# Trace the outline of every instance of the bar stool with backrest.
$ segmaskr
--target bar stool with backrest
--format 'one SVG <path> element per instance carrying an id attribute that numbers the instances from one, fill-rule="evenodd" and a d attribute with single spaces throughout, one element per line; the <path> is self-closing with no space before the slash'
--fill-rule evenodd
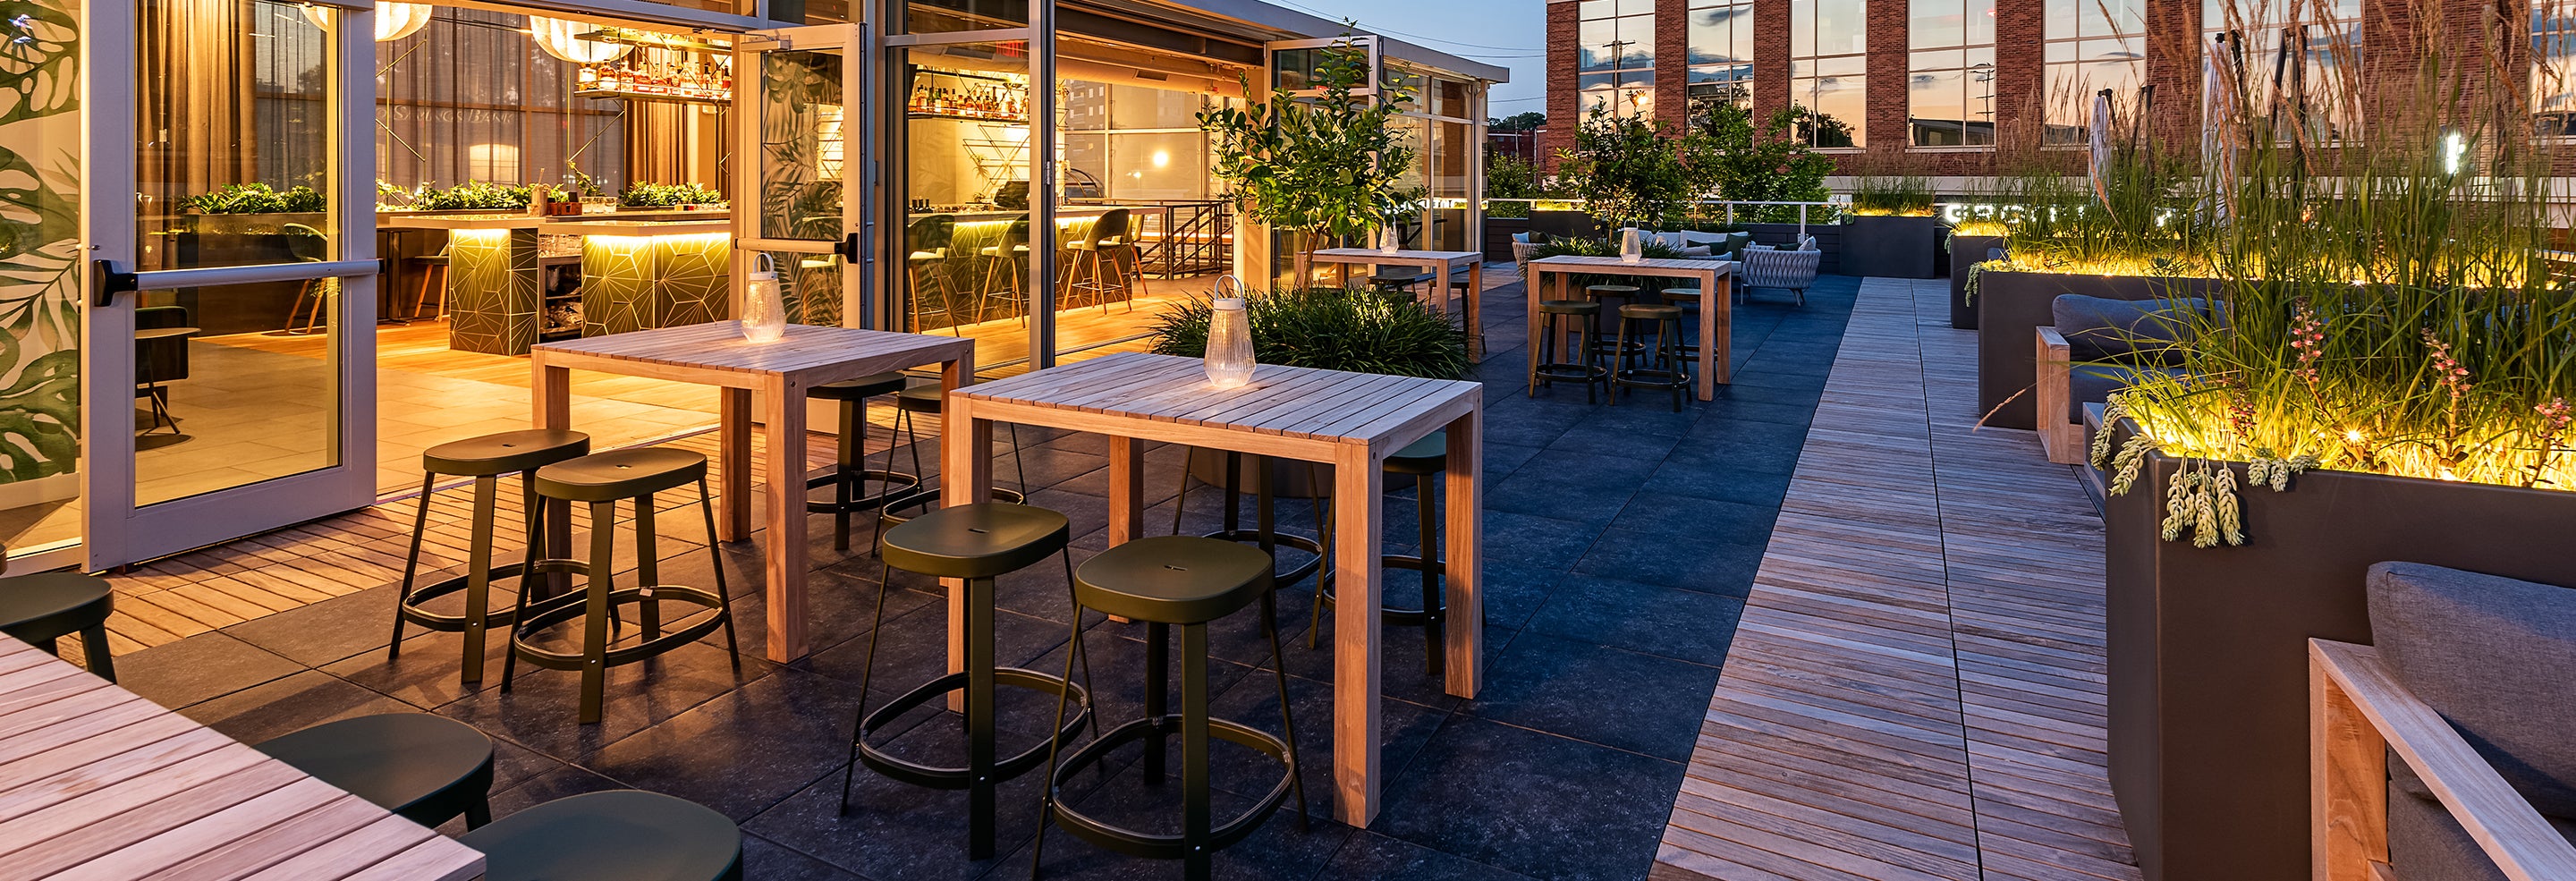
<path id="1" fill-rule="evenodd" d="M 1137 539 L 1108 549 L 1083 564 L 1075 578 L 1075 608 L 1067 670 L 1085 652 L 1080 617 L 1087 610 L 1146 625 L 1144 716 L 1108 731 L 1067 755 L 1050 755 L 1039 840 L 1032 845 L 1032 878 L 1043 866 L 1044 823 L 1050 822 L 1097 846 L 1133 856 L 1184 861 L 1184 877 L 1198 881 L 1211 877 L 1213 853 L 1245 840 L 1294 793 L 1301 830 L 1307 817 L 1277 622 L 1272 559 L 1260 550 L 1238 543 L 1200 537 L 1162 536 Z M 1258 601 L 1265 633 L 1271 644 L 1284 739 L 1241 723 L 1211 716 L 1208 625 Z M 1082 812 L 1064 802 L 1064 787 L 1086 767 L 1096 766 L 1128 743 L 1142 743 L 1142 772 L 1157 783 L 1167 774 L 1169 739 L 1180 742 L 1182 783 L 1179 834 L 1157 834 L 1127 828 Z M 1239 744 L 1282 761 L 1282 778 L 1243 812 L 1221 824 L 1215 821 L 1210 737 Z M 1169 712 L 1169 645 L 1174 627 L 1181 635 L 1180 712 Z M 1067 712 L 1060 698 L 1058 719 Z"/>
<path id="2" fill-rule="evenodd" d="M 516 605 L 497 610 L 491 608 L 490 587 L 495 580 L 514 580 L 520 593 L 527 592 L 533 572 L 526 563 L 493 566 L 499 479 L 516 473 L 520 479 L 523 537 L 530 547 L 537 542 L 539 507 L 534 475 L 541 468 L 589 454 L 590 438 L 581 432 L 561 430 L 520 430 L 464 439 L 434 446 L 422 454 L 424 477 L 387 655 L 388 664 L 398 659 L 407 623 L 431 630 L 464 634 L 461 683 L 472 684 L 483 681 L 488 628 L 507 627 L 515 620 Z M 415 588 L 429 513 L 440 477 L 471 477 L 474 487 L 469 557 L 466 573 Z M 452 614 L 430 610 L 431 600 L 463 592 L 463 612 Z M 552 572 L 569 574 L 570 569 L 559 567 Z"/>
<path id="3" fill-rule="evenodd" d="M 1393 476 L 1414 478 L 1419 529 L 1419 555 L 1382 555 L 1382 567 L 1415 571 L 1421 578 L 1420 603 L 1413 607 L 1396 606 L 1390 598 L 1382 597 L 1380 617 L 1385 624 L 1423 627 L 1426 640 L 1426 671 L 1437 677 L 1445 670 L 1445 602 L 1442 584 L 1446 566 L 1439 552 L 1439 539 L 1444 523 L 1438 516 L 1434 479 L 1447 469 L 1447 440 L 1445 431 L 1434 432 L 1385 458 L 1384 473 Z M 1330 581 L 1319 579 L 1306 647 L 1316 649 L 1324 611 L 1336 602 Z"/>
<path id="4" fill-rule="evenodd" d="M 978 324 L 985 320 L 986 309 L 997 299 L 1007 307 L 1020 309 L 1020 321 L 1025 324 L 1028 311 L 1019 305 L 1024 297 L 1022 280 L 1029 267 L 1031 219 L 1024 215 L 1012 221 L 996 244 L 979 248 L 978 255 L 983 259 L 984 279 L 979 289 L 974 319 Z"/>
<path id="5" fill-rule="evenodd" d="M 438 253 L 407 258 L 419 280 L 416 289 L 415 301 L 406 320 L 436 317 L 443 312 L 446 304 L 446 287 L 452 261 L 451 245 L 442 245 Z M 438 308 L 432 312 L 426 312 L 434 298 Z"/>
<path id="6" fill-rule="evenodd" d="M 109 583 L 99 577 L 73 572 L 47 572 L 0 578 L 0 632 L 45 650 L 58 655 L 61 636 L 80 635 L 85 669 L 111 683 L 116 681 L 105 623 L 114 610 L 113 592 Z M 5 548 L 0 548 L 0 565 L 5 565 Z"/>
<path id="7" fill-rule="evenodd" d="M 901 372 L 889 372 L 807 388 L 807 397 L 838 402 L 838 428 L 835 463 L 832 473 L 808 479 L 808 489 L 832 486 L 835 492 L 833 501 L 807 501 L 808 513 L 833 513 L 835 520 L 835 550 L 848 550 L 852 515 L 864 511 L 880 511 L 920 490 L 922 484 L 917 458 L 914 473 L 893 472 L 891 445 L 887 452 L 887 468 L 866 467 L 867 399 L 903 392 L 908 380 Z M 866 488 L 870 481 L 881 487 L 872 493 Z"/>
<path id="8" fill-rule="evenodd" d="M 1619 308 L 1619 323 L 1616 366 L 1613 371 L 1611 404 L 1615 406 L 1619 392 L 1628 388 L 1662 389 L 1672 392 L 1674 412 L 1681 412 L 1690 379 L 1681 351 L 1680 308 L 1663 305 L 1626 305 Z M 1650 332 L 1655 341 L 1650 345 L 1643 340 Z M 1631 329 L 1637 329 L 1636 340 L 1631 340 Z"/>
<path id="9" fill-rule="evenodd" d="M 469 830 L 492 822 L 488 795 L 493 783 L 493 741 L 470 725 L 430 713 L 406 712 L 361 716 L 316 725 L 257 744 L 254 748 L 296 769 L 420 825 L 433 828 L 462 815 Z"/>
<path id="10" fill-rule="evenodd" d="M 910 309 L 906 313 L 910 331 L 919 333 L 923 315 L 933 310 L 927 304 L 933 287 L 938 288 L 937 312 L 947 319 L 954 335 L 958 323 L 955 300 L 957 293 L 948 264 L 955 226 L 954 215 L 936 214 L 917 218 L 909 224 L 906 230 L 908 287 L 911 297 Z"/>
<path id="11" fill-rule="evenodd" d="M 994 855 L 996 791 L 1002 782 L 1038 767 L 1058 746 L 1078 736 L 1089 722 L 1091 702 L 1087 686 L 1073 685 L 1071 668 L 1064 677 L 996 664 L 996 579 L 1054 556 L 1062 557 L 1070 583 L 1069 520 L 1059 512 L 1019 504 L 987 502 L 942 507 L 886 529 L 880 540 L 881 573 L 875 616 L 863 669 L 850 766 L 846 767 L 840 809 L 846 814 L 854 771 L 859 764 L 909 785 L 969 792 L 969 857 L 980 860 Z M 930 679 L 872 711 L 867 706 L 876 652 L 883 635 L 887 577 L 895 570 L 965 582 L 962 670 Z M 870 742 L 871 734 L 887 730 L 908 713 L 962 690 L 966 764 L 961 767 L 934 766 L 899 757 Z M 999 754 L 995 700 L 999 686 L 1057 693 L 1062 701 L 1079 702 L 1083 710 L 1068 723 L 1060 712 L 1046 742 L 1006 757 Z"/>
<path id="12" fill-rule="evenodd" d="M 1592 301 L 1550 300 L 1539 303 L 1542 336 L 1536 343 L 1539 348 L 1539 362 L 1534 371 L 1538 379 L 1527 391 L 1534 398 L 1540 385 L 1552 385 L 1557 382 L 1581 382 L 1586 389 L 1587 403 L 1597 402 L 1596 392 L 1609 389 L 1609 371 L 1602 366 L 1598 342 L 1600 303 Z M 1569 335 L 1574 338 L 1571 361 L 1559 353 Z"/>
<path id="13" fill-rule="evenodd" d="M 481 881 L 742 881 L 742 836 L 736 823 L 712 809 L 675 797 L 636 790 L 611 790 L 566 797 L 527 808 L 457 837 L 458 842 L 486 855 L 487 867 Z"/>
<path id="14" fill-rule="evenodd" d="M 542 519 L 528 550 L 527 571 L 566 570 L 587 573 L 588 587 L 532 603 L 527 590 L 520 591 L 512 653 L 505 660 L 502 690 L 510 690 L 516 662 L 523 659 L 539 667 L 582 672 L 579 721 L 585 724 L 601 721 L 605 668 L 646 660 L 681 647 L 721 627 L 737 675 L 740 659 L 706 476 L 706 457 L 694 452 L 664 447 L 643 447 L 592 454 L 545 466 L 535 473 L 535 488 L 539 499 L 589 504 L 592 524 L 590 560 L 548 559 Z M 657 493 L 694 483 L 698 486 L 714 589 L 659 583 L 654 500 Z M 615 589 L 615 512 L 619 501 L 632 502 L 637 586 Z M 582 623 L 579 651 L 562 651 L 543 647 L 536 637 L 547 628 L 574 620 Z M 661 605 L 673 601 L 713 614 L 665 633 Z M 618 645 L 616 606 L 635 604 L 641 637 L 632 645 Z"/>
<path id="15" fill-rule="evenodd" d="M 1111 302 L 1111 292 L 1115 291 L 1127 302 L 1129 311 L 1133 310 L 1133 291 L 1123 267 L 1116 259 L 1118 251 L 1130 238 L 1131 215 L 1127 208 L 1107 210 L 1093 223 L 1088 235 L 1066 243 L 1066 248 L 1073 253 L 1075 260 L 1074 270 L 1068 282 L 1068 294 L 1088 293 L 1105 314 Z"/>
<path id="16" fill-rule="evenodd" d="M 297 298 L 291 306 L 285 327 L 277 333 L 310 335 L 321 327 L 328 308 L 328 286 L 338 283 L 334 279 L 313 278 L 301 283 Z M 280 227 L 283 240 L 291 256 L 300 263 L 319 263 L 328 260 L 330 239 L 313 226 L 288 222 Z M 304 327 L 298 331 L 295 326 L 299 314 L 304 315 Z"/>

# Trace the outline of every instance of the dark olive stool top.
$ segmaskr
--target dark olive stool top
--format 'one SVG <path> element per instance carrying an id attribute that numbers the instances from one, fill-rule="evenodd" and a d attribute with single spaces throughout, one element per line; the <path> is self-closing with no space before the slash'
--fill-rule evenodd
<path id="1" fill-rule="evenodd" d="M 1416 488 L 1420 555 L 1383 555 L 1380 564 L 1386 568 L 1414 570 L 1421 575 L 1420 605 L 1409 608 L 1393 604 L 1392 596 L 1382 597 L 1381 620 L 1390 625 L 1423 627 L 1426 640 L 1426 671 L 1435 677 L 1445 674 L 1445 603 L 1442 584 L 1446 566 L 1439 552 L 1439 539 L 1444 522 L 1438 515 L 1435 480 L 1447 467 L 1447 439 L 1445 431 L 1434 432 L 1389 455 L 1384 461 L 1385 474 L 1412 477 Z M 1325 609 L 1336 601 L 1329 582 L 1322 586 L 1311 614 L 1307 648 L 1316 648 Z"/>
<path id="2" fill-rule="evenodd" d="M 740 881 L 742 842 L 739 826 L 718 812 L 686 800 L 638 790 L 611 790 L 568 797 L 530 807 L 457 837 L 459 842 L 487 855 L 485 881 Z"/>
<path id="3" fill-rule="evenodd" d="M 863 668 L 850 763 L 845 769 L 841 811 L 848 811 L 852 780 L 859 765 L 912 786 L 968 791 L 968 850 L 971 860 L 989 859 L 995 851 L 997 795 L 999 784 L 1039 767 L 1057 747 L 1078 737 L 1088 724 L 1091 704 L 1088 688 L 1072 683 L 1070 668 L 1064 678 L 1026 669 L 1002 667 L 996 662 L 996 578 L 1062 555 L 1070 582 L 1069 519 L 1059 512 L 1020 504 L 993 502 L 940 507 L 885 529 L 880 542 L 881 571 L 874 623 Z M 868 706 L 875 654 L 885 630 L 884 607 L 891 570 L 964 581 L 959 671 L 930 679 L 872 710 Z M 898 757 L 871 740 L 877 733 L 895 729 L 905 715 L 961 691 L 965 766 L 937 766 Z M 1060 714 L 1053 735 L 1016 754 L 1003 756 L 997 743 L 996 693 L 1002 685 L 1053 694 L 1084 708 L 1067 724 Z"/>
<path id="4" fill-rule="evenodd" d="M 1681 309 L 1675 306 L 1634 304 L 1619 307 L 1619 325 L 1614 350 L 1618 362 L 1611 376 L 1612 392 L 1610 403 L 1615 406 L 1620 392 L 1632 388 L 1669 390 L 1675 412 L 1681 412 L 1690 380 L 1688 361 L 1683 354 Z M 1631 328 L 1639 328 L 1638 339 L 1630 339 Z M 1643 339 L 1650 330 L 1655 341 L 1649 344 Z"/>
<path id="5" fill-rule="evenodd" d="M 1527 393 L 1535 398 L 1540 386 L 1563 382 L 1581 382 L 1586 389 L 1587 403 L 1597 402 L 1597 393 L 1608 388 L 1609 371 L 1599 363 L 1599 316 L 1602 304 L 1593 301 L 1549 300 L 1538 304 L 1542 319 L 1541 338 L 1535 341 L 1539 352 Z M 1561 342 L 1570 332 L 1576 339 L 1570 358 L 1560 353 Z"/>
<path id="6" fill-rule="evenodd" d="M 81 636 L 85 668 L 111 683 L 115 678 L 105 625 L 114 608 L 111 586 L 103 579 L 75 572 L 46 572 L 0 579 L 0 632 L 58 655 L 58 638 L 76 633 Z"/>
<path id="7" fill-rule="evenodd" d="M 493 782 L 493 741 L 472 726 L 428 713 L 392 713 L 351 718 L 309 727 L 256 745 L 257 749 L 301 771 L 421 825 L 433 828 L 462 814 L 470 830 L 491 822 L 488 794 Z"/>
<path id="8" fill-rule="evenodd" d="M 1048 820 L 1096 846 L 1136 857 L 1183 860 L 1185 878 L 1198 881 L 1211 878 L 1213 853 L 1246 839 L 1294 793 L 1301 829 L 1305 823 L 1305 804 L 1276 619 L 1274 560 L 1260 549 L 1238 542 L 1195 536 L 1157 536 L 1125 542 L 1093 557 L 1077 570 L 1068 675 L 1075 657 L 1085 654 L 1081 620 L 1086 609 L 1146 625 L 1144 716 L 1116 727 L 1060 758 L 1051 756 L 1044 808 Z M 1207 624 L 1260 602 L 1263 627 L 1274 653 L 1272 670 L 1279 689 L 1280 722 L 1285 739 L 1241 723 L 1211 717 Z M 1142 745 L 1141 768 L 1149 781 L 1160 782 L 1167 773 L 1169 741 L 1178 738 L 1182 779 L 1177 835 L 1131 829 L 1081 812 L 1061 801 L 1065 785 L 1131 742 Z M 1250 748 L 1281 761 L 1283 776 L 1252 807 L 1219 824 L 1214 814 L 1210 737 Z M 1169 712 L 1169 642 L 1176 626 L 1181 635 L 1180 711 Z M 1045 827 L 1032 847 L 1032 878 L 1042 869 Z"/>
<path id="9" fill-rule="evenodd" d="M 490 586 L 495 579 L 518 580 L 525 591 L 525 565 L 493 565 L 496 530 L 498 478 L 512 474 L 521 475 L 523 540 L 533 545 L 538 519 L 533 473 L 542 467 L 588 454 L 591 439 L 581 432 L 561 430 L 519 430 L 468 438 L 433 446 L 422 454 L 424 477 L 387 657 L 389 662 L 399 658 L 406 624 L 416 624 L 428 630 L 463 633 L 461 683 L 482 682 L 488 628 L 513 623 L 515 604 L 496 611 L 491 608 Z M 426 585 L 416 585 L 427 518 L 440 476 L 458 476 L 474 478 L 470 553 L 466 573 Z M 461 615 L 431 611 L 426 604 L 433 599 L 461 592 L 465 595 Z"/>
<path id="10" fill-rule="evenodd" d="M 829 501 L 807 501 L 807 512 L 834 514 L 836 550 L 848 550 L 852 515 L 859 512 L 880 510 L 921 489 L 919 462 L 911 474 L 892 471 L 892 449 L 888 449 L 886 469 L 866 467 L 867 400 L 898 393 L 906 388 L 907 378 L 901 372 L 889 372 L 807 388 L 807 398 L 834 401 L 838 403 L 838 431 L 834 472 L 808 479 L 808 489 L 833 486 L 834 498 Z M 867 487 L 872 481 L 879 486 L 873 493 Z"/>

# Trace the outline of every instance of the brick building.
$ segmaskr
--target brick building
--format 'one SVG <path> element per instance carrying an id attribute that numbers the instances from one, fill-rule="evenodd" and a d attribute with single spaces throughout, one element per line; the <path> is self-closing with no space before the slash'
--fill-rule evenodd
<path id="1" fill-rule="evenodd" d="M 2403 112 L 2403 96 L 2370 100 L 2365 83 L 2409 84 L 2423 45 L 2457 52 L 2452 68 L 2479 70 L 2470 93 L 2508 86 L 2543 124 L 2576 120 L 2570 81 L 2531 73 L 2534 23 L 2560 32 L 2540 35 L 2538 46 L 2576 46 L 2576 16 L 2532 13 L 2531 0 L 1887 0 L 1549 0 L 1545 5 L 1551 130 L 1546 153 L 1569 147 L 1582 119 L 1593 106 L 1677 125 L 1706 102 L 1729 101 L 1750 107 L 1759 119 L 1793 106 L 1809 112 L 1798 133 L 1836 156 L 1844 173 L 1897 168 L 1938 178 L 1991 176 L 2033 160 L 2077 167 L 2095 90 L 2111 88 L 2122 114 L 2135 113 L 2143 86 L 2153 86 L 2146 108 L 2156 138 L 2183 145 L 2198 142 L 2203 47 L 2221 32 L 2243 35 L 2239 47 L 2259 102 L 2273 77 L 2303 82 L 2311 94 L 2348 87 L 2355 100 L 2315 113 L 2311 124 L 2336 136 L 2360 129 L 2362 115 Z"/>

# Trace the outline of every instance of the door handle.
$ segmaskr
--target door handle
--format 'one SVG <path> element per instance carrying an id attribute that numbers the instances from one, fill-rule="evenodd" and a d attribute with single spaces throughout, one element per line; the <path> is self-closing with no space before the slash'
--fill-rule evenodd
<path id="1" fill-rule="evenodd" d="M 856 265 L 860 263 L 861 257 L 861 235 L 855 231 L 846 234 L 845 238 L 834 246 L 834 252 L 842 257 L 847 265 Z"/>
<path id="2" fill-rule="evenodd" d="M 98 260 L 93 262 L 91 306 L 98 308 L 112 307 L 116 293 L 131 293 L 139 291 L 138 275 L 119 262 L 108 260 Z"/>

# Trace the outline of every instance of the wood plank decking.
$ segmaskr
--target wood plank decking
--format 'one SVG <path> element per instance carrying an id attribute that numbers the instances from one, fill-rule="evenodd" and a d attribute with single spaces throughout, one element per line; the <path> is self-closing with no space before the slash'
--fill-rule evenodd
<path id="1" fill-rule="evenodd" d="M 2049 465 L 2030 431 L 1974 430 L 1974 334 L 1947 328 L 1945 281 L 1866 280 L 1714 695 L 1651 877 L 1659 879 L 2137 879 L 2105 772 L 2102 534 L 2098 517 L 2069 467 Z"/>

